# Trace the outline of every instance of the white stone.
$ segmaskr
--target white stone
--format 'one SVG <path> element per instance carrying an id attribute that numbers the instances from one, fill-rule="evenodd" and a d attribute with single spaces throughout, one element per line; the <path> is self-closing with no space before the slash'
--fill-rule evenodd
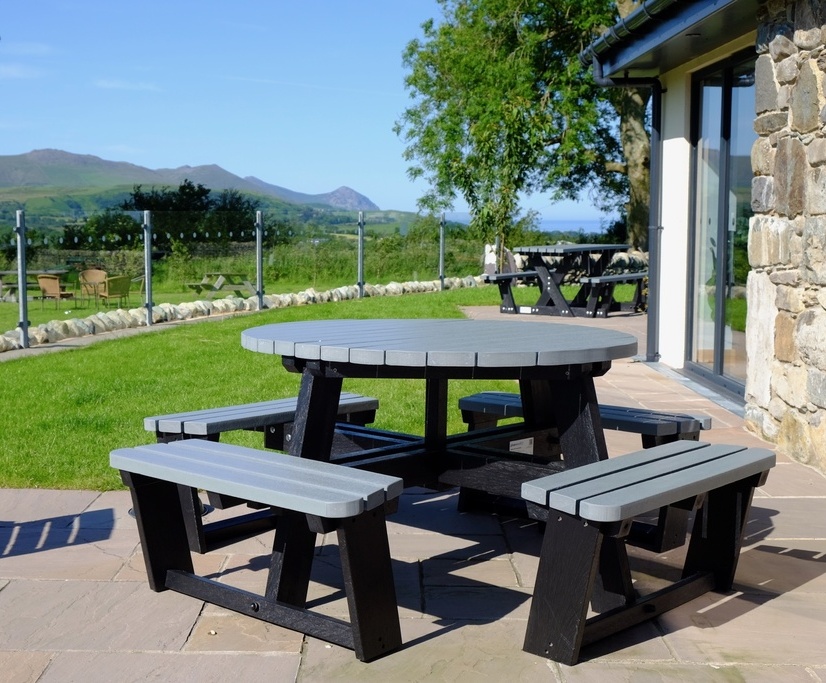
<path id="1" fill-rule="evenodd" d="M 748 274 L 747 281 L 748 298 L 749 302 L 746 325 L 746 350 L 749 367 L 745 389 L 759 407 L 767 408 L 771 397 L 771 369 L 774 356 L 774 333 L 777 310 L 775 306 L 775 288 L 767 274 L 753 271 Z"/>
<path id="2" fill-rule="evenodd" d="M 826 330 L 826 312 L 816 309 L 811 309 L 801 314 L 798 318 L 796 329 L 797 344 L 801 358 L 805 362 L 822 371 L 826 371 Z"/>
<path id="3" fill-rule="evenodd" d="M 807 394 L 807 368 L 785 364 L 776 364 L 773 373 L 773 385 L 776 395 L 787 404 L 805 412 L 808 401 Z"/>

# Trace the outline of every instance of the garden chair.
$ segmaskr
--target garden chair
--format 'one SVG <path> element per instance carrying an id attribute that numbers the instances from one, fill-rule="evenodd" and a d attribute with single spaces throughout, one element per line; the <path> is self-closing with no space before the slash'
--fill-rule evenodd
<path id="1" fill-rule="evenodd" d="M 74 298 L 74 293 L 65 291 L 65 286 L 61 284 L 60 279 L 57 275 L 41 274 L 37 276 L 41 295 L 41 309 L 46 299 L 54 299 L 56 304 L 57 309 L 61 300 L 65 299 Z"/>
<path id="2" fill-rule="evenodd" d="M 109 300 L 117 299 L 120 307 L 125 299 L 128 303 L 131 283 L 131 279 L 129 275 L 120 275 L 106 278 L 98 293 L 99 298 L 103 300 L 105 306 L 108 307 Z"/>
<path id="3" fill-rule="evenodd" d="M 108 273 L 101 269 L 86 269 L 79 273 L 80 296 L 81 300 L 86 299 L 90 300 L 94 297 L 96 308 L 99 294 L 105 283 Z"/>

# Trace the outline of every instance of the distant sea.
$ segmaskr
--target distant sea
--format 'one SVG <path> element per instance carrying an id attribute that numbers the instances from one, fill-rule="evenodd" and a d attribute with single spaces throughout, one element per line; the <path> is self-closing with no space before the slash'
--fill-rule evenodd
<path id="1" fill-rule="evenodd" d="M 585 234 L 600 233 L 603 231 L 601 219 L 542 219 L 539 223 L 540 230 L 544 232 L 560 231 L 561 232 L 577 232 L 581 229 Z"/>
<path id="2" fill-rule="evenodd" d="M 558 219 L 542 218 L 539 222 L 539 228 L 544 232 L 577 232 L 580 230 L 587 234 L 599 233 L 603 232 L 602 222 L 608 223 L 610 218 L 606 217 L 605 219 L 596 218 L 578 219 Z M 470 223 L 470 217 L 468 213 L 449 213 L 446 215 L 447 219 L 466 223 Z"/>

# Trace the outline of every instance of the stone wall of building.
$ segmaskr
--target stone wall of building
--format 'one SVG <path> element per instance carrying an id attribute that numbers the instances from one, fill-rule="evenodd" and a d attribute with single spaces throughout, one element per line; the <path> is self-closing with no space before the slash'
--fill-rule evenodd
<path id="1" fill-rule="evenodd" d="M 762 5 L 759 18 L 755 129 L 759 137 L 752 150 L 753 183 L 752 204 L 755 214 L 750 224 L 749 255 L 752 271 L 749 276 L 747 334 L 748 374 L 746 389 L 746 420 L 750 428 L 777 444 L 784 453 L 826 472 L 826 46 L 826 0 L 770 0 Z"/>

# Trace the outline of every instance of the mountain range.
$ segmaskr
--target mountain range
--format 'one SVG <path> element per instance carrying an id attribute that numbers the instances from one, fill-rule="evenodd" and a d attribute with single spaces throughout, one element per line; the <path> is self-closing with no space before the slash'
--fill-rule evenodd
<path id="1" fill-rule="evenodd" d="M 125 162 L 108 161 L 92 155 L 81 155 L 53 149 L 43 149 L 17 155 L 0 155 L 0 188 L 57 188 L 63 193 L 74 190 L 103 189 L 125 187 L 131 190 L 134 185 L 178 187 L 185 179 L 215 190 L 232 189 L 242 192 L 267 196 L 296 204 L 324 205 L 346 210 L 380 211 L 379 207 L 365 196 L 348 187 L 343 186 L 330 192 L 321 194 L 306 194 L 268 183 L 254 176 L 240 177 L 229 172 L 217 165 L 185 166 L 173 169 L 152 169 Z"/>

